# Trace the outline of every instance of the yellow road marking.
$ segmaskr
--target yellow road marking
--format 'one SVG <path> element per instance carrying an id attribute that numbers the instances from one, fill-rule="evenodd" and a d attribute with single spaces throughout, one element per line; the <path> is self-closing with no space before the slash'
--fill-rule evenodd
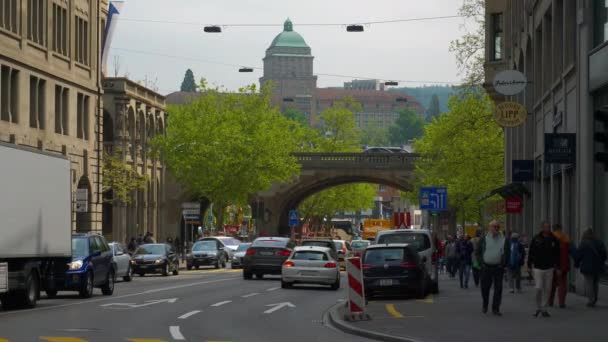
<path id="1" fill-rule="evenodd" d="M 40 338 L 43 340 L 50 342 L 86 342 L 88 341 L 79 338 L 73 337 L 55 337 L 41 336 Z"/>
<path id="2" fill-rule="evenodd" d="M 397 311 L 394 305 L 395 304 L 386 304 L 386 310 L 395 318 L 402 318 L 405 316 L 398 311 Z"/>
<path id="3" fill-rule="evenodd" d="M 423 299 L 419 300 L 416 301 L 426 303 L 433 304 L 434 302 L 434 300 L 432 295 L 430 293 L 428 296 Z"/>
<path id="4" fill-rule="evenodd" d="M 131 339 L 127 339 L 128 341 L 133 342 L 166 342 L 165 340 L 155 339 L 140 339 L 135 338 Z"/>
<path id="5" fill-rule="evenodd" d="M 10 342 L 10 341 L 6 339 L 0 338 L 0 342 Z"/>

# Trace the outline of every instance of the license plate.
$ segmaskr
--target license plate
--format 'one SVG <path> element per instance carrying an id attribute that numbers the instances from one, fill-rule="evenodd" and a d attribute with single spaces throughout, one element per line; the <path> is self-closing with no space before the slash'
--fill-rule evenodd
<path id="1" fill-rule="evenodd" d="M 307 276 L 316 276 L 318 272 L 312 271 L 304 271 L 300 273 L 302 274 L 300 275 Z"/>
<path id="2" fill-rule="evenodd" d="M 379 281 L 379 286 L 392 286 L 393 284 L 393 280 L 391 279 L 382 279 L 380 280 Z"/>
<path id="3" fill-rule="evenodd" d="M 270 256 L 275 254 L 271 251 L 260 251 L 259 254 L 265 256 Z"/>

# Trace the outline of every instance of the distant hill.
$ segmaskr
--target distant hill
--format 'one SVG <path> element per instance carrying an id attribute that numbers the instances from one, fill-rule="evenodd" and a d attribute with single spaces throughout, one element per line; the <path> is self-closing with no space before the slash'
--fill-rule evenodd
<path id="1" fill-rule="evenodd" d="M 450 96 L 455 93 L 454 87 L 447 85 L 439 85 L 437 86 L 409 87 L 391 88 L 390 87 L 389 91 L 395 91 L 404 92 L 415 98 L 426 110 L 430 103 L 432 95 L 434 94 L 438 95 L 441 112 L 443 113 L 447 111 L 447 104 Z"/>

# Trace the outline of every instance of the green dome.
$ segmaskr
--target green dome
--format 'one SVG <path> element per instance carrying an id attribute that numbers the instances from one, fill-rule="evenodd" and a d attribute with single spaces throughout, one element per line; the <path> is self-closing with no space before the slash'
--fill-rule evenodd
<path id="1" fill-rule="evenodd" d="M 271 44 L 270 48 L 277 47 L 287 47 L 304 48 L 308 48 L 308 46 L 304 40 L 301 35 L 294 31 L 293 30 L 293 25 L 291 21 L 287 19 L 284 24 L 284 31 L 275 37 Z"/>

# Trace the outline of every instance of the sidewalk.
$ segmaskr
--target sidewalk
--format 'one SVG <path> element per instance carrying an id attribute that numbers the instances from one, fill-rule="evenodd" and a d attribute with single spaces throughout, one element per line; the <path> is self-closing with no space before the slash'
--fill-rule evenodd
<path id="1" fill-rule="evenodd" d="M 473 286 L 468 289 L 460 289 L 458 280 L 452 280 L 442 276 L 440 284 L 440 294 L 428 297 L 424 300 L 402 299 L 370 300 L 367 310 L 372 320 L 366 321 L 345 322 L 343 314 L 345 309 L 344 303 L 334 306 L 328 313 L 329 318 L 334 327 L 349 333 L 385 341 L 406 341 L 429 342 L 449 341 L 486 342 L 562 341 L 566 342 L 579 341 L 608 341 L 608 326 L 604 326 L 608 320 L 608 307 L 606 298 L 601 298 L 597 308 L 586 308 L 586 298 L 571 293 L 567 296 L 565 309 L 549 308 L 550 318 L 532 317 L 535 311 L 534 288 L 524 281 L 522 294 L 511 294 L 507 288 L 503 286 L 502 317 L 481 313 L 481 291 Z"/>

